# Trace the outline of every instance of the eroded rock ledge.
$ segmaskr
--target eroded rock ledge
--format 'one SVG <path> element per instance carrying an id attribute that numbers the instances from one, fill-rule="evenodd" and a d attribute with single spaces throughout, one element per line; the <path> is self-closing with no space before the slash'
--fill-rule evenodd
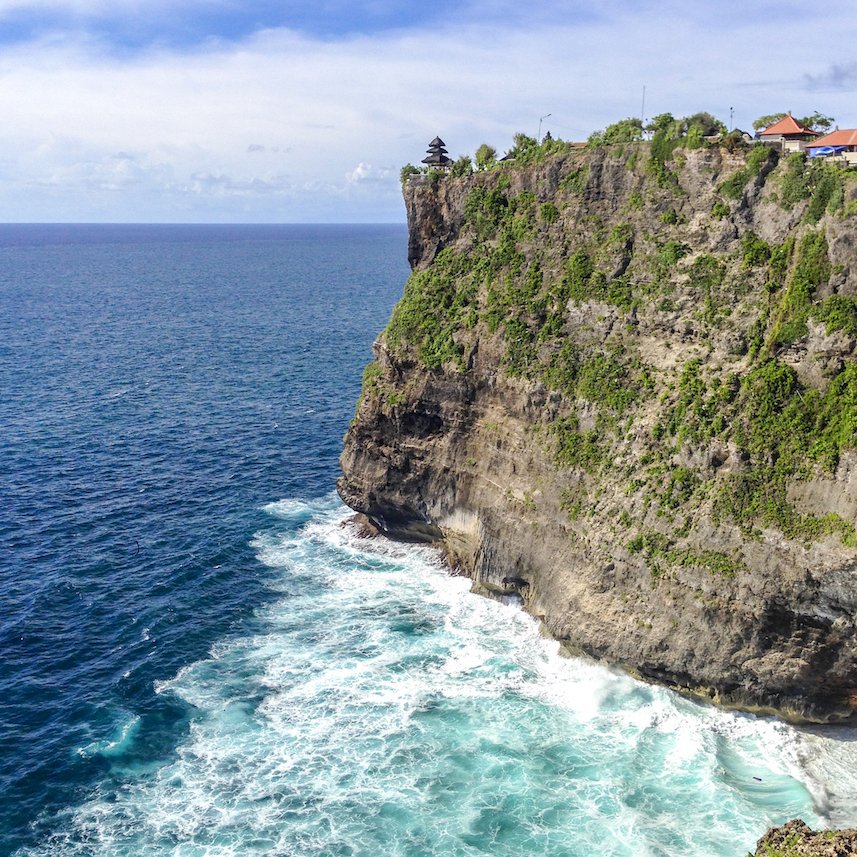
<path id="1" fill-rule="evenodd" d="M 857 854 L 857 829 L 814 831 L 801 820 L 793 820 L 781 827 L 772 829 L 759 840 L 754 857 L 852 857 Z"/>
<path id="2" fill-rule="evenodd" d="M 344 501 L 391 537 L 439 542 L 480 592 L 514 592 L 566 648 L 624 667 L 634 674 L 723 704 L 814 723 L 846 720 L 857 712 L 857 360 L 857 187 L 846 176 L 820 216 L 809 171 L 805 199 L 784 204 L 784 181 L 800 166 L 750 152 L 700 148 L 654 168 L 646 143 L 625 148 L 553 154 L 531 164 L 405 186 L 413 274 L 365 373 L 363 396 L 345 440 L 339 491 Z"/>

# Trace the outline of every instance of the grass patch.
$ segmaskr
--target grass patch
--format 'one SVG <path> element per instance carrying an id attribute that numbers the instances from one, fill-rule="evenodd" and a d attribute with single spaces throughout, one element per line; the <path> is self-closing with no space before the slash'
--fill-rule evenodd
<path id="1" fill-rule="evenodd" d="M 782 298 L 771 336 L 771 344 L 775 346 L 785 346 L 793 343 L 807 334 L 806 321 L 810 314 L 812 303 L 817 287 L 827 281 L 831 272 L 828 256 L 828 246 L 826 238 L 822 231 L 806 233 L 801 240 L 798 249 L 798 259 Z"/>

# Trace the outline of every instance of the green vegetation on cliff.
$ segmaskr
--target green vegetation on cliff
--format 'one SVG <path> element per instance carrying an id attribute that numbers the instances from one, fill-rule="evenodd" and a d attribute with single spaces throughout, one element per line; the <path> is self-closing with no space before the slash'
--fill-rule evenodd
<path id="1" fill-rule="evenodd" d="M 551 450 L 557 469 L 602 477 L 618 472 L 630 455 L 639 462 L 628 491 L 661 518 L 692 523 L 703 514 L 735 522 L 749 532 L 758 527 L 777 527 L 786 537 L 809 541 L 831 532 L 853 545 L 855 527 L 837 514 L 814 515 L 797 507 L 791 489 L 798 482 L 833 475 L 843 454 L 857 446 L 857 285 L 842 263 L 831 260 L 831 243 L 843 218 L 855 216 L 856 177 L 829 164 L 807 163 L 801 154 L 778 161 L 774 150 L 725 137 L 719 144 L 705 142 L 712 128 L 705 114 L 684 121 L 665 114 L 652 124 L 652 143 L 639 142 L 643 129 L 632 119 L 592 136 L 587 152 L 519 135 L 511 152 L 515 164 L 496 163 L 486 150 L 477 157 L 480 172 L 412 188 L 411 193 L 455 198 L 460 215 L 453 240 L 413 273 L 385 331 L 386 348 L 399 360 L 411 360 L 433 372 L 467 373 L 476 349 L 499 349 L 502 373 L 560 394 L 560 405 L 545 415 L 541 441 Z M 653 563 L 706 566 L 719 576 L 734 573 L 734 559 L 683 553 L 675 546 L 655 549 L 640 542 L 642 551 Z M 789 224 L 765 240 L 731 209 L 750 195 L 764 223 L 764 206 L 788 212 Z M 576 518 L 586 513 L 578 482 L 568 506 Z M 656 342 L 668 343 L 681 360 L 665 360 Z M 642 519 L 625 518 L 625 526 L 639 537 Z M 820 346 L 817 337 L 837 337 Z M 735 464 L 718 469 L 727 456 Z"/>
<path id="2" fill-rule="evenodd" d="M 339 490 L 344 500 L 396 536 L 442 540 L 454 562 L 487 592 L 516 592 L 551 633 L 570 648 L 721 703 L 820 723 L 849 718 L 857 708 L 854 564 L 857 559 L 857 241 L 857 174 L 847 169 L 777 154 L 734 137 L 664 117 L 648 141 L 613 137 L 581 146 L 516 139 L 514 161 L 483 162 L 471 175 L 409 177 L 405 190 L 412 276 L 367 369 L 363 398 L 347 435 Z"/>

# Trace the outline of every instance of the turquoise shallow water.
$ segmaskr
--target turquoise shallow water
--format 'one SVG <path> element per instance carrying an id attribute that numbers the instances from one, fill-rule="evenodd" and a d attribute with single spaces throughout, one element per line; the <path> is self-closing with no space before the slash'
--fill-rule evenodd
<path id="1" fill-rule="evenodd" d="M 743 855 L 767 826 L 799 815 L 812 824 L 857 822 L 857 745 L 853 731 L 798 731 L 779 722 L 717 711 L 586 661 L 564 658 L 517 607 L 470 595 L 467 580 L 450 576 L 429 549 L 358 539 L 332 490 L 340 447 L 372 341 L 405 280 L 404 231 L 397 227 L 5 227 L 0 230 L 0 413 L 5 441 L 0 450 L 4 513 L 0 518 L 0 646 L 0 854 L 207 857 L 247 855 Z"/>
<path id="2" fill-rule="evenodd" d="M 283 500 L 264 507 L 271 521 L 252 538 L 258 561 L 274 571 L 270 584 L 277 596 L 242 631 L 217 642 L 210 655 L 156 686 L 158 695 L 176 697 L 193 708 L 192 727 L 169 763 L 153 768 L 129 766 L 123 788 L 96 793 L 70 812 L 62 832 L 28 854 L 278 855 L 618 855 L 742 854 L 769 825 L 797 815 L 817 824 L 823 814 L 852 819 L 854 748 L 768 720 L 718 711 L 586 661 L 564 658 L 520 609 L 469 594 L 467 580 L 449 576 L 430 549 L 360 539 L 344 522 L 348 512 L 331 496 L 312 501 Z M 100 752 L 120 756 L 135 727 L 132 718 Z M 838 769 L 851 778 L 837 794 L 822 783 Z"/>

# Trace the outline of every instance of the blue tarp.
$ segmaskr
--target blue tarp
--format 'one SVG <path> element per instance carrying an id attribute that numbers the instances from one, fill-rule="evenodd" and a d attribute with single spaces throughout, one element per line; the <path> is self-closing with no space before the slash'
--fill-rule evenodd
<path id="1" fill-rule="evenodd" d="M 831 155 L 842 151 L 846 149 L 846 146 L 823 146 L 814 148 L 810 147 L 810 156 L 811 158 Z"/>

